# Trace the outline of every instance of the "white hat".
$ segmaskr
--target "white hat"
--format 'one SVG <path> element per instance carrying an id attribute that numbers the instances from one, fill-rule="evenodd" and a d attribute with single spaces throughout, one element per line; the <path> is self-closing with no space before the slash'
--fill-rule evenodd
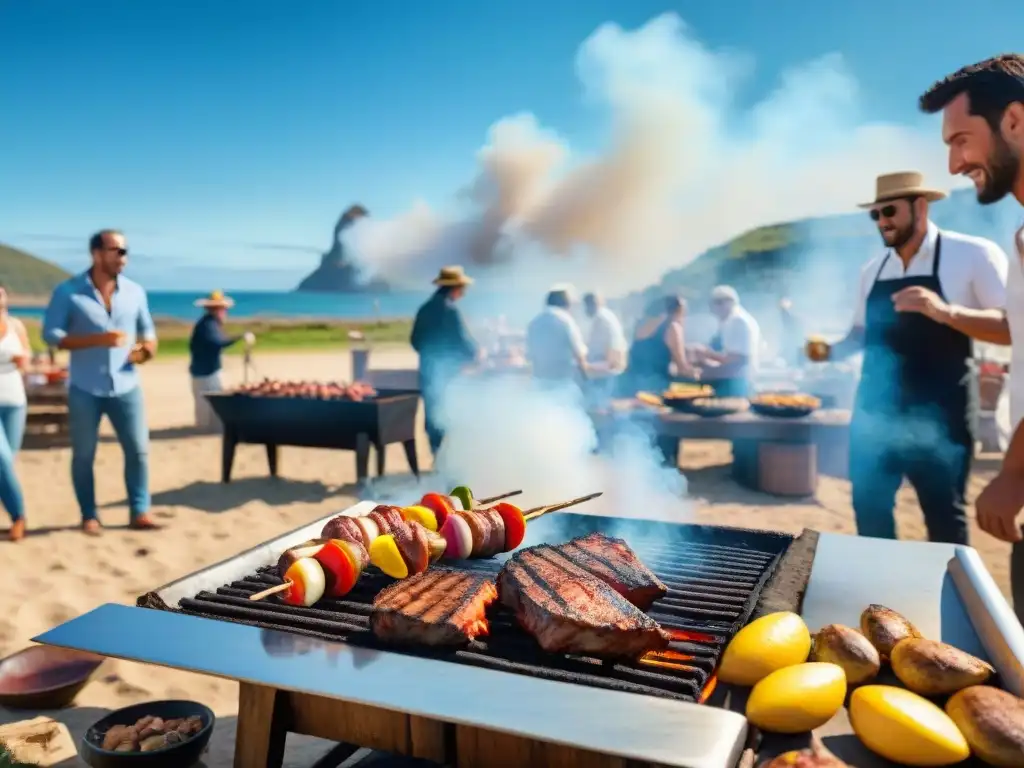
<path id="1" fill-rule="evenodd" d="M 715 286 L 711 292 L 711 301 L 729 301 L 739 304 L 739 295 L 733 287 L 726 285 Z"/>

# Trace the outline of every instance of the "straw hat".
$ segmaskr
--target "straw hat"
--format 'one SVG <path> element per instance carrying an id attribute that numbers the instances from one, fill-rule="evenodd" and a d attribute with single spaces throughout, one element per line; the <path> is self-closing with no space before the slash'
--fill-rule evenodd
<path id="1" fill-rule="evenodd" d="M 877 176 L 876 184 L 876 192 L 875 201 L 859 204 L 860 208 L 870 208 L 880 203 L 893 200 L 912 197 L 923 197 L 930 202 L 938 201 L 947 197 L 946 192 L 924 186 L 924 175 L 916 171 L 904 171 Z"/>
<path id="2" fill-rule="evenodd" d="M 433 280 L 433 284 L 439 287 L 462 287 L 470 285 L 475 281 L 466 274 L 461 266 L 445 266 L 440 269 L 438 277 Z"/>
<path id="3" fill-rule="evenodd" d="M 225 296 L 223 292 L 219 290 L 214 290 L 205 298 L 199 299 L 194 302 L 194 306 L 206 309 L 219 308 L 229 308 L 235 305 L 234 300 L 229 297 Z"/>

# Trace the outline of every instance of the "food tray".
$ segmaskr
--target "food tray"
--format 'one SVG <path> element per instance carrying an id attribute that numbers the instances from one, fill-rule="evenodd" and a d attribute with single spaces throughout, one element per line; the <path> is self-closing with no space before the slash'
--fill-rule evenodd
<path id="1" fill-rule="evenodd" d="M 707 418 L 718 417 L 742 412 L 746 410 L 748 406 L 745 402 L 733 404 L 724 402 L 710 398 L 694 398 L 689 405 L 689 412 Z"/>
<path id="2" fill-rule="evenodd" d="M 752 401 L 750 404 L 750 409 L 759 415 L 778 418 L 799 418 L 807 416 L 819 409 L 811 405 L 801 406 L 778 406 L 765 404 Z"/>

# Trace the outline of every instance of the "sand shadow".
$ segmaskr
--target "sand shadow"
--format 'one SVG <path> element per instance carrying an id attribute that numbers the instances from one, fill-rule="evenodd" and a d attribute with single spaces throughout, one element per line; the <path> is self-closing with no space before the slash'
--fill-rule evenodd
<path id="1" fill-rule="evenodd" d="M 701 467 L 695 469 L 682 466 L 681 470 L 687 480 L 688 490 L 687 495 L 691 498 L 705 499 L 716 504 L 741 504 L 757 506 L 774 506 L 795 505 L 818 506 L 818 502 L 813 496 L 799 497 L 777 496 L 747 488 L 736 481 L 733 475 L 733 465 L 728 463 Z"/>
<path id="2" fill-rule="evenodd" d="M 155 493 L 152 497 L 152 506 L 183 506 L 211 513 L 225 512 L 258 499 L 269 506 L 285 505 L 293 503 L 318 503 L 332 496 L 356 494 L 358 490 L 356 485 L 328 486 L 318 481 L 300 481 L 281 478 L 266 477 L 262 478 L 242 478 L 227 484 L 219 482 L 196 481 L 177 489 Z M 127 499 L 123 499 L 103 505 L 103 509 L 127 505 Z"/>

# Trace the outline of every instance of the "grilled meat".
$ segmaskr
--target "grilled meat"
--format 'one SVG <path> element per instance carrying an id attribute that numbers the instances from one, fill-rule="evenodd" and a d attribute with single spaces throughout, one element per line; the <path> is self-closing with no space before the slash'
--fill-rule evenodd
<path id="1" fill-rule="evenodd" d="M 651 619 L 607 584 L 575 564 L 556 547 L 542 545 L 519 551 L 504 566 L 498 576 L 497 586 L 501 602 L 514 611 L 521 626 L 535 637 L 545 651 L 557 653 L 578 653 L 607 658 L 636 658 L 647 652 L 667 648 L 670 637 Z"/>
<path id="2" fill-rule="evenodd" d="M 653 602 L 667 594 L 667 587 L 637 556 L 624 540 L 597 533 L 577 538 L 557 547 L 567 558 L 605 583 L 642 610 L 648 610 Z"/>
<path id="3" fill-rule="evenodd" d="M 498 598 L 493 581 L 485 575 L 440 568 L 435 568 L 418 575 L 397 582 L 381 591 L 375 599 L 369 621 L 371 629 L 379 639 L 396 643 L 407 643 L 434 646 L 459 646 L 489 631 L 484 611 Z"/>
<path id="4" fill-rule="evenodd" d="M 379 505 L 366 516 L 375 522 L 381 535 L 393 533 L 394 528 L 401 525 L 404 521 L 400 510 L 398 507 L 387 505 Z"/>
<path id="5" fill-rule="evenodd" d="M 408 567 L 410 574 L 418 574 L 426 570 L 429 564 L 430 552 L 426 529 L 418 523 L 404 521 L 392 527 L 392 534 L 399 550 Z"/>
<path id="6" fill-rule="evenodd" d="M 342 515 L 333 518 L 326 523 L 321 533 L 321 538 L 332 539 L 342 539 L 356 542 L 365 543 L 362 531 L 359 525 L 353 517 Z"/>

